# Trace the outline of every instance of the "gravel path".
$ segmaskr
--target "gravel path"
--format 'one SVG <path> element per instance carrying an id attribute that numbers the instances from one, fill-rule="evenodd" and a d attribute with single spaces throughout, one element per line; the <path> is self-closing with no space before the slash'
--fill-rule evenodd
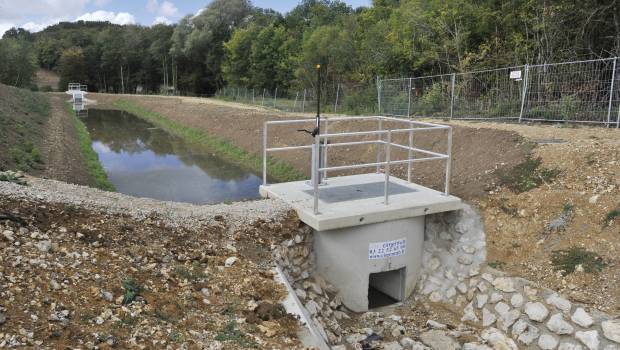
<path id="1" fill-rule="evenodd" d="M 250 224 L 259 219 L 275 219 L 282 218 L 291 210 L 286 204 L 278 200 L 271 199 L 212 205 L 196 205 L 184 203 L 157 201 L 153 199 L 132 197 L 124 194 L 103 191 L 83 186 L 64 183 L 59 181 L 29 177 L 25 177 L 29 186 L 23 186 L 8 182 L 0 182 L 0 197 L 6 197 L 15 199 L 36 200 L 47 202 L 74 205 L 79 207 L 112 214 L 125 214 L 137 219 L 142 219 L 154 215 L 171 225 L 194 228 L 198 225 L 208 225 L 223 220 L 232 229 Z"/>

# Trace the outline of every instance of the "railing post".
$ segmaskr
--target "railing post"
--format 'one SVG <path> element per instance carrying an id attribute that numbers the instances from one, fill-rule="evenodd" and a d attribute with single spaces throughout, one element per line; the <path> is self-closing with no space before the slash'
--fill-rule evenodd
<path id="1" fill-rule="evenodd" d="M 377 76 L 376 81 L 377 86 L 378 102 L 378 114 L 382 115 L 381 102 L 381 81 L 379 77 L 380 76 Z"/>
<path id="2" fill-rule="evenodd" d="M 303 97 L 302 108 L 302 113 L 305 113 L 305 109 L 306 95 L 307 90 L 305 88 L 304 91 Z"/>
<path id="3" fill-rule="evenodd" d="M 611 78 L 610 91 L 608 108 L 607 117 L 607 127 L 610 127 L 611 123 L 611 114 L 613 98 L 614 90 L 615 74 L 616 72 L 617 56 L 613 61 L 612 77 Z"/>
<path id="4" fill-rule="evenodd" d="M 389 130 L 387 136 L 386 153 L 385 160 L 386 164 L 385 165 L 385 172 L 384 195 L 384 201 L 385 205 L 389 205 L 389 191 L 390 169 L 390 161 L 391 139 L 391 134 L 392 134 L 391 130 Z"/>
<path id="5" fill-rule="evenodd" d="M 407 116 L 410 120 L 411 118 L 411 98 L 412 82 L 412 78 L 409 78 L 408 91 L 408 99 Z"/>
<path id="6" fill-rule="evenodd" d="M 255 102 L 255 90 L 253 87 L 252 92 L 252 103 L 254 106 Z"/>
<path id="7" fill-rule="evenodd" d="M 451 80 L 451 96 L 450 111 L 450 115 L 449 119 L 452 120 L 453 118 L 454 103 L 455 93 L 455 73 L 452 73 Z"/>
<path id="8" fill-rule="evenodd" d="M 267 137 L 268 123 L 266 122 L 264 123 L 263 142 L 263 165 L 262 163 L 263 171 L 263 185 L 267 185 Z"/>
<path id="9" fill-rule="evenodd" d="M 265 89 L 264 87 L 262 97 L 261 106 L 264 106 L 265 93 Z"/>
<path id="10" fill-rule="evenodd" d="M 451 168 L 452 164 L 451 163 L 452 157 L 451 159 L 452 151 L 452 129 L 451 126 L 448 130 L 448 144 L 446 164 L 445 179 L 445 188 L 444 193 L 447 197 L 449 194 L 450 186 Z"/>
<path id="11" fill-rule="evenodd" d="M 273 107 L 276 108 L 277 102 L 277 93 L 278 89 L 276 86 L 274 94 L 274 100 Z"/>
<path id="12" fill-rule="evenodd" d="M 323 140 L 323 154 L 321 158 L 320 158 L 322 163 L 321 167 L 327 168 L 327 163 L 328 165 L 327 158 L 327 154 L 328 148 L 327 146 L 328 142 L 328 138 L 326 135 Z M 329 134 L 329 120 L 330 119 L 326 118 L 324 119 L 325 125 L 325 134 Z M 322 173 L 322 175 L 321 179 L 323 180 L 327 179 L 328 175 L 327 171 L 326 171 Z"/>
<path id="13" fill-rule="evenodd" d="M 413 130 L 410 130 L 409 133 L 409 139 L 408 146 L 409 144 L 408 157 L 407 178 L 407 180 L 410 184 L 412 181 L 412 169 L 413 163 L 411 162 L 413 154 L 413 149 L 412 151 L 413 145 Z M 413 123 L 409 123 L 409 129 L 413 129 Z"/>
<path id="14" fill-rule="evenodd" d="M 382 135 L 380 132 L 378 135 L 376 153 L 376 163 L 380 163 L 381 157 L 381 147 Z M 382 132 L 382 120 L 383 119 L 379 118 L 378 123 L 378 130 Z M 377 164 L 376 169 L 376 173 L 379 174 L 380 172 L 380 166 L 381 165 Z"/>
<path id="15" fill-rule="evenodd" d="M 524 75 L 522 93 L 522 97 L 520 113 L 518 121 L 521 124 L 522 120 L 524 112 L 526 98 L 527 92 L 527 88 L 529 77 L 529 66 L 527 63 L 524 67 Z"/>
<path id="16" fill-rule="evenodd" d="M 296 95 L 293 108 L 293 112 L 295 111 L 298 99 L 299 93 L 300 92 L 296 92 Z"/>
<path id="17" fill-rule="evenodd" d="M 313 199 L 314 201 L 313 206 L 313 210 L 315 215 L 319 213 L 318 207 L 319 193 L 319 165 L 317 161 L 320 144 L 320 137 L 315 135 L 315 141 L 313 149 L 312 162 L 313 162 L 312 167 L 313 177 L 312 175 L 313 189 Z"/>

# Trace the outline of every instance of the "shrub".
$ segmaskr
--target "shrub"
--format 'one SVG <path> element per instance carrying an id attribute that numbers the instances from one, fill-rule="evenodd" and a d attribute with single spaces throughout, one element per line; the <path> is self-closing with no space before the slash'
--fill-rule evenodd
<path id="1" fill-rule="evenodd" d="M 573 273 L 579 265 L 582 267 L 584 272 L 591 273 L 600 272 L 606 265 L 602 258 L 596 253 L 588 251 L 584 248 L 580 247 L 573 247 L 566 250 L 560 250 L 552 253 L 551 261 L 553 266 L 556 271 L 561 271 L 563 276 Z"/>

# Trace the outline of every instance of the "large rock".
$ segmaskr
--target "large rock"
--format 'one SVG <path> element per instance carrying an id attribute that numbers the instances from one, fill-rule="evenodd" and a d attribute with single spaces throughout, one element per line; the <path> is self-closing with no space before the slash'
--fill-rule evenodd
<path id="1" fill-rule="evenodd" d="M 481 336 L 486 342 L 492 346 L 494 350 L 519 350 L 515 342 L 497 329 L 492 327 L 483 330 Z"/>
<path id="2" fill-rule="evenodd" d="M 610 320 L 602 322 L 601 325 L 603 331 L 603 335 L 608 339 L 617 343 L 620 343 L 620 319 L 615 319 L 617 320 Z"/>
<path id="3" fill-rule="evenodd" d="M 540 302 L 529 302 L 525 304 L 525 312 L 531 320 L 539 322 L 543 322 L 545 320 L 549 313 L 548 309 Z"/>
<path id="4" fill-rule="evenodd" d="M 435 350 L 456 350 L 460 349 L 460 344 L 454 339 L 447 335 L 447 333 L 441 330 L 431 330 L 420 335 L 420 340 L 426 345 Z"/>
<path id="5" fill-rule="evenodd" d="M 471 322 L 475 323 L 479 322 L 479 320 L 476 314 L 474 309 L 473 302 L 467 305 L 464 310 L 464 314 L 461 320 L 463 322 Z"/>
<path id="6" fill-rule="evenodd" d="M 559 350 L 583 350 L 583 348 L 581 345 L 570 343 L 561 343 L 558 349 Z"/>
<path id="7" fill-rule="evenodd" d="M 554 306 L 559 309 L 565 313 L 570 313 L 572 305 L 571 304 L 567 299 L 560 297 L 557 293 L 553 293 L 555 294 L 550 295 L 546 300 L 547 303 Z"/>
<path id="8" fill-rule="evenodd" d="M 512 337 L 518 341 L 526 345 L 530 345 L 539 337 L 540 333 L 538 328 L 521 319 L 514 324 L 512 331 Z"/>
<path id="9" fill-rule="evenodd" d="M 566 335 L 574 333 L 574 327 L 569 323 L 565 321 L 561 313 L 557 313 L 552 315 L 546 325 L 548 329 L 556 334 L 561 335 Z"/>
<path id="10" fill-rule="evenodd" d="M 516 308 L 518 308 L 522 306 L 524 301 L 524 299 L 522 295 L 518 293 L 515 293 L 511 298 L 511 305 Z"/>
<path id="11" fill-rule="evenodd" d="M 516 290 L 514 286 L 514 282 L 512 278 L 504 277 L 497 277 L 493 282 L 493 286 L 497 289 L 503 292 L 510 293 L 515 292 Z"/>
<path id="12" fill-rule="evenodd" d="M 403 348 L 398 342 L 394 341 L 393 341 L 391 342 L 390 342 L 383 344 L 383 349 L 386 350 L 402 350 Z"/>
<path id="13" fill-rule="evenodd" d="M 546 334 L 542 334 L 544 335 L 541 335 L 538 341 L 538 346 L 543 350 L 551 350 L 555 349 L 558 345 L 558 340 L 554 337 L 552 335 Z"/>
<path id="14" fill-rule="evenodd" d="M 599 346 L 600 342 L 598 331 L 594 330 L 590 331 L 579 331 L 575 333 L 575 337 L 584 345 L 590 350 L 597 350 Z"/>
<path id="15" fill-rule="evenodd" d="M 487 327 L 491 326 L 497 319 L 497 318 L 493 312 L 489 311 L 485 306 L 482 311 L 482 326 L 486 328 Z"/>
<path id="16" fill-rule="evenodd" d="M 578 307 L 572 316 L 571 315 L 571 320 L 578 325 L 585 328 L 589 328 L 594 322 L 593 319 L 583 308 L 579 307 L 579 309 Z"/>

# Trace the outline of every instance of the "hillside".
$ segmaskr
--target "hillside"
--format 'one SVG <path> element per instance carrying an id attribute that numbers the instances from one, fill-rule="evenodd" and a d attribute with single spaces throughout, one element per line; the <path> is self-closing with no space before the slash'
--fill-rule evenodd
<path id="1" fill-rule="evenodd" d="M 10 87 L 0 84 L 0 151 L 0 170 L 19 170 L 39 175 L 44 168 L 45 160 L 41 151 L 45 137 L 45 125 L 49 116 L 50 102 L 48 97 L 40 93 L 31 92 L 27 90 Z"/>

